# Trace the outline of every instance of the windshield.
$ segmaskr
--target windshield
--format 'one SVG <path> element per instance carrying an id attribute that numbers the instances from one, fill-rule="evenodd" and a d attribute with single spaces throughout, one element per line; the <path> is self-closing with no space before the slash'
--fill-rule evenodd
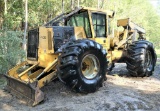
<path id="1" fill-rule="evenodd" d="M 70 17 L 68 21 L 67 22 L 67 26 L 74 26 L 75 27 L 82 26 L 84 29 L 87 37 L 91 37 L 91 31 L 89 19 L 88 12 L 86 11 L 82 12 L 81 12 L 74 15 Z"/>

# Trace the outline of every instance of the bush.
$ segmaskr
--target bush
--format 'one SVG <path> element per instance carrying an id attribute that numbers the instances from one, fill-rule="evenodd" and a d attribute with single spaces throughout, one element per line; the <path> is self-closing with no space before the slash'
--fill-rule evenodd
<path id="1" fill-rule="evenodd" d="M 18 63 L 22 61 L 25 57 L 25 53 L 22 48 L 21 43 L 22 45 L 22 41 L 23 33 L 20 31 L 5 31 L 1 30 L 0 33 L 0 74 L 3 74 L 7 72 L 10 68 L 14 66 Z"/>

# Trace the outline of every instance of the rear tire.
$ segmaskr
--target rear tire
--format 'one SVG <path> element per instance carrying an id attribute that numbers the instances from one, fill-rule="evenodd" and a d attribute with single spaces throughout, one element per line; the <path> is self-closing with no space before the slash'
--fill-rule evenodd
<path id="1" fill-rule="evenodd" d="M 106 57 L 106 51 L 104 50 L 103 49 L 101 45 L 93 41 L 89 40 L 76 40 L 78 41 L 73 41 L 68 43 L 64 48 L 62 53 L 59 59 L 58 71 L 58 75 L 59 79 L 65 83 L 68 86 L 79 92 L 90 93 L 90 92 L 94 92 L 101 86 L 103 82 L 106 77 L 107 62 Z"/>
<path id="2" fill-rule="evenodd" d="M 153 44 L 149 42 L 144 40 L 139 40 L 141 41 L 136 41 L 132 43 L 132 44 L 128 46 L 127 52 L 128 56 L 126 63 L 127 63 L 127 68 L 131 76 L 138 77 L 140 77 L 151 76 L 154 70 L 154 68 L 156 64 L 157 56 L 154 49 Z"/>

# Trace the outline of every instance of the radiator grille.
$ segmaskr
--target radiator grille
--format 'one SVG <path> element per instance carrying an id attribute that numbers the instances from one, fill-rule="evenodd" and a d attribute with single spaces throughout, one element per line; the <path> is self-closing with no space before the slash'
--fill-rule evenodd
<path id="1" fill-rule="evenodd" d="M 36 59 L 37 61 L 38 55 L 38 40 L 39 34 L 38 33 L 38 29 L 33 29 L 35 30 L 30 30 L 28 33 L 28 39 L 27 52 L 27 58 L 30 59 Z"/>

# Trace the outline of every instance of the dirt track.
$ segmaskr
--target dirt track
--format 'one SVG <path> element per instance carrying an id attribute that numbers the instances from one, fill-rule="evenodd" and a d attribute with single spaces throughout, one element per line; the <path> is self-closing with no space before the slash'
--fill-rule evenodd
<path id="1" fill-rule="evenodd" d="M 75 93 L 71 91 L 64 85 L 58 81 L 54 81 L 49 84 L 42 89 L 46 95 L 46 100 L 42 103 L 35 107 L 30 107 L 25 105 L 23 101 L 17 100 L 16 98 L 9 94 L 3 91 L 2 88 L 5 85 L 0 82 L 0 110 L 22 111 L 23 110 L 28 111 L 32 110 L 37 111 L 98 111 L 126 111 L 131 110 L 146 111 L 160 111 L 160 59 L 157 61 L 159 61 L 155 69 L 154 75 L 148 78 L 140 78 L 126 77 L 127 73 L 128 73 L 125 67 L 126 67 L 125 64 L 116 64 L 116 66 L 109 76 L 108 74 L 107 76 L 108 80 L 104 82 L 104 86 L 100 88 L 97 92 L 88 94 L 83 94 Z"/>

